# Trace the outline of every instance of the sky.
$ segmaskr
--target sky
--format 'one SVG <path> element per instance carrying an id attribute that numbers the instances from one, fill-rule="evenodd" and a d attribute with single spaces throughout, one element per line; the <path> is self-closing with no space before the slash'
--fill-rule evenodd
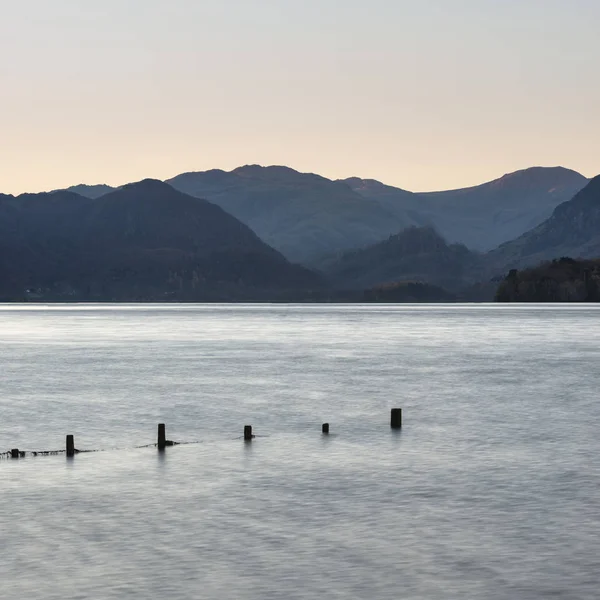
<path id="1" fill-rule="evenodd" d="M 217 168 L 228 170 L 244 164 L 281 164 L 333 178 L 356 176 L 372 178 L 413 191 L 448 189 L 477 184 L 528 166 L 566 166 L 592 177 L 600 172 L 600 35 L 600 0 L 0 0 L 0 193 L 50 190 L 80 183 L 117 185 L 150 177 L 162 179 L 187 171 Z"/>

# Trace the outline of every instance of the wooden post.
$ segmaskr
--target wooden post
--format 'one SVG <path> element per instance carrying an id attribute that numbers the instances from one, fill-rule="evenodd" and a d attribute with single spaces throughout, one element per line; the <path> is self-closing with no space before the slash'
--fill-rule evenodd
<path id="1" fill-rule="evenodd" d="M 157 445 L 159 450 L 164 450 L 166 446 L 166 431 L 165 424 L 159 424 L 158 427 L 158 440 Z"/>
<path id="2" fill-rule="evenodd" d="M 12 449 L 11 452 L 11 458 L 16 459 L 17 459 L 20 457 L 20 453 L 18 449 Z"/>
<path id="3" fill-rule="evenodd" d="M 252 433 L 252 426 L 247 424 L 244 428 L 244 440 L 246 441 L 250 441 L 255 437 Z"/>
<path id="4" fill-rule="evenodd" d="M 402 429 L 402 408 L 395 408 L 391 410 L 391 429 Z"/>
<path id="5" fill-rule="evenodd" d="M 325 434 L 329 434 L 329 423 L 324 423 L 322 426 L 322 433 Z"/>
<path id="6" fill-rule="evenodd" d="M 75 454 L 74 436 L 72 435 L 67 435 L 66 438 L 66 453 L 67 457 L 73 457 Z"/>

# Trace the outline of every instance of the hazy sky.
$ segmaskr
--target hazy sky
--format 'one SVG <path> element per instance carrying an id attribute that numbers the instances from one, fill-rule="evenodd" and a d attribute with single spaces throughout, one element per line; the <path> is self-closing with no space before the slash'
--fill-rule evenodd
<path id="1" fill-rule="evenodd" d="M 489 180 L 510 171 L 534 165 L 564 165 L 590 176 L 600 173 L 600 0 L 0 0 L 0 193 L 46 190 L 82 182 L 119 184 L 147 177 L 165 178 L 187 170 L 230 169 L 246 163 L 281 164 L 331 177 L 368 176 L 414 191 L 459 187 Z"/>

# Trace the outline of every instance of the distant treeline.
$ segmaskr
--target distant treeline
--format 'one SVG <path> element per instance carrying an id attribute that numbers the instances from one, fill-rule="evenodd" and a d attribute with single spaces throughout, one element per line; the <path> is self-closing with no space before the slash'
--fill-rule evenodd
<path id="1" fill-rule="evenodd" d="M 515 269 L 510 271 L 506 278 L 501 283 L 496 294 L 496 301 L 501 302 L 600 302 L 600 260 L 577 260 L 567 257 L 563 257 L 541 264 L 540 266 L 519 271 Z"/>

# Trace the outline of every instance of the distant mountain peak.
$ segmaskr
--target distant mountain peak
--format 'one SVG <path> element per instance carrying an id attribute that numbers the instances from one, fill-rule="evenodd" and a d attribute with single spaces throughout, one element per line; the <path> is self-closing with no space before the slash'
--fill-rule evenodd
<path id="1" fill-rule="evenodd" d="M 588 179 L 576 171 L 561 166 L 549 167 L 535 166 L 506 174 L 490 183 L 492 186 L 501 187 L 507 185 L 519 185 L 525 187 L 534 187 L 546 185 L 555 188 L 562 186 L 569 186 L 580 183 L 584 184 Z"/>
<path id="2" fill-rule="evenodd" d="M 131 183 L 125 185 L 120 189 L 125 190 L 131 190 L 133 189 L 141 191 L 173 191 L 172 187 L 166 183 L 157 179 L 147 178 L 140 181 Z"/>
<path id="3" fill-rule="evenodd" d="M 349 186 L 356 191 L 366 190 L 371 189 L 389 187 L 379 181 L 374 179 L 365 179 L 357 177 L 352 177 L 340 180 L 345 183 Z"/>
<path id="4" fill-rule="evenodd" d="M 318 174 L 310 173 L 304 173 L 287 166 L 277 165 L 262 166 L 257 164 L 247 165 L 236 168 L 231 173 L 240 177 L 245 177 L 254 179 L 284 183 L 296 183 L 303 182 L 308 180 L 326 182 L 330 183 L 332 181 Z"/>
<path id="5" fill-rule="evenodd" d="M 266 173 L 299 174 L 299 171 L 284 165 L 270 165 L 250 164 L 243 165 L 232 170 L 231 172 L 240 175 L 254 175 Z"/>
<path id="6" fill-rule="evenodd" d="M 98 198 L 108 193 L 112 192 L 115 188 L 105 184 L 95 184 L 91 185 L 87 184 L 80 184 L 69 187 L 65 191 L 72 192 L 85 197 L 92 199 Z"/>
<path id="7" fill-rule="evenodd" d="M 339 181 L 345 183 L 351 187 L 355 191 L 359 193 L 364 192 L 370 193 L 384 191 L 392 190 L 396 192 L 413 193 L 402 188 L 394 187 L 372 178 L 361 178 L 356 176 L 338 180 Z"/>

